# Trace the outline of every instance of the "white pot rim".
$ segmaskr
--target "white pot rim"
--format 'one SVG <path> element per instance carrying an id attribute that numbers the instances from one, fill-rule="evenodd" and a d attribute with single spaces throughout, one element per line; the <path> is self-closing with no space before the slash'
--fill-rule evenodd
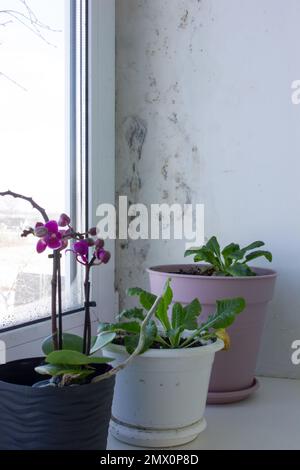
<path id="1" fill-rule="evenodd" d="M 194 264 L 189 263 L 187 264 L 159 265 L 151 267 L 146 270 L 149 274 L 153 274 L 164 277 L 169 276 L 173 278 L 192 279 L 203 280 L 214 282 L 225 280 L 231 282 L 243 281 L 248 282 L 253 282 L 259 280 L 268 279 L 277 277 L 277 273 L 274 269 L 251 266 L 251 268 L 257 272 L 258 276 L 241 276 L 237 277 L 215 276 L 209 276 L 185 274 L 169 272 L 172 268 L 180 266 L 183 267 L 191 266 L 195 266 L 198 264 L 194 263 Z M 204 264 L 200 263 L 200 265 L 205 266 Z"/>
<path id="2" fill-rule="evenodd" d="M 208 345 L 190 348 L 184 349 L 150 349 L 139 357 L 144 358 L 161 358 L 165 359 L 166 358 L 174 359 L 183 358 L 188 358 L 198 356 L 202 356 L 211 354 L 221 350 L 224 348 L 224 342 L 218 338 L 215 342 Z M 106 348 L 107 350 L 124 355 L 129 355 L 126 351 L 124 346 L 111 343 Z"/>

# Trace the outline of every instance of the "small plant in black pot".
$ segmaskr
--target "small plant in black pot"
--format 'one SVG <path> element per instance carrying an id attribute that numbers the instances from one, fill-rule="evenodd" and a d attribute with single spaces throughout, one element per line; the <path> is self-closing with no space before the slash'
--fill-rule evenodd
<path id="1" fill-rule="evenodd" d="M 51 285 L 51 335 L 44 340 L 42 347 L 45 356 L 14 361 L 0 366 L 0 450 L 28 450 L 51 449 L 56 450 L 105 449 L 109 424 L 116 372 L 124 367 L 134 356 L 114 369 L 110 364 L 114 359 L 98 354 L 106 346 L 117 336 L 114 332 L 103 332 L 92 338 L 90 310 L 96 304 L 90 300 L 90 275 L 92 268 L 110 262 L 110 253 L 104 249 L 104 241 L 97 238 L 96 228 L 92 228 L 83 233 L 77 231 L 72 227 L 70 218 L 66 214 L 62 214 L 58 221 L 50 220 L 45 210 L 31 198 L 9 191 L 0 194 L 26 200 L 39 212 L 44 220 L 23 231 L 22 237 L 33 236 L 37 238 L 36 250 L 39 254 L 50 250 L 49 257 L 53 265 Z M 62 251 L 71 253 L 85 270 L 84 292 L 85 296 L 84 309 L 84 326 L 83 337 L 63 331 L 61 267 Z"/>

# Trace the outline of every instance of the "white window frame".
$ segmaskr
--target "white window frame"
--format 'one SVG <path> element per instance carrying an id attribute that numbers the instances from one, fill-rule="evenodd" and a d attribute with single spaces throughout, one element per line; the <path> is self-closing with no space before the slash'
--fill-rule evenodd
<path id="1" fill-rule="evenodd" d="M 91 225 L 96 224 L 96 207 L 102 202 L 115 204 L 115 0 L 87 0 L 89 14 L 88 37 L 89 50 L 88 95 L 89 117 L 88 145 L 89 189 L 89 216 Z M 29 326 L 19 326 L 0 335 L 0 339 L 6 343 L 6 360 L 9 361 L 21 358 L 41 355 L 41 344 L 43 340 L 51 331 L 49 320 L 41 321 Z M 117 308 L 115 289 L 115 242 L 109 240 L 106 244 L 112 255 L 112 259 L 108 265 L 94 269 L 92 283 L 92 295 L 98 306 L 97 315 L 101 314 L 101 320 L 107 321 L 113 318 Z M 77 334 L 82 334 L 84 316 L 83 311 L 63 317 L 65 331 L 71 331 Z M 95 331 L 97 322 L 93 321 L 93 328 Z"/>

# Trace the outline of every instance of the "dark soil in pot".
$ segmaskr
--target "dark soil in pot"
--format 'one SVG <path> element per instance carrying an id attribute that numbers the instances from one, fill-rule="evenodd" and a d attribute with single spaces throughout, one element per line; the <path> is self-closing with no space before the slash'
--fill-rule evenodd
<path id="1" fill-rule="evenodd" d="M 35 388 L 31 386 L 44 378 L 35 372 L 34 368 L 42 363 L 43 358 L 32 358 L 11 362 L 0 366 L 0 450 L 102 450 L 106 448 L 108 428 L 111 415 L 111 407 L 115 380 L 114 377 L 104 381 L 71 387 L 53 387 Z M 96 375 L 101 375 L 111 367 L 106 365 L 96 365 Z"/>

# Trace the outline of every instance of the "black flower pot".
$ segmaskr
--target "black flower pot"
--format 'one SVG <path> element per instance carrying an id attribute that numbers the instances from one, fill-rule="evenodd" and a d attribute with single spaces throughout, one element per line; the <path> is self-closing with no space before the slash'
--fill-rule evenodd
<path id="1" fill-rule="evenodd" d="M 59 388 L 55 387 L 32 388 L 33 384 L 41 380 L 41 376 L 35 373 L 34 368 L 42 363 L 42 358 L 32 358 L 11 362 L 0 366 L 0 450 L 102 450 L 106 449 L 107 436 L 115 381 L 114 377 L 100 382 L 77 386 Z M 100 364 L 97 368 L 97 376 L 107 371 L 109 366 Z"/>

